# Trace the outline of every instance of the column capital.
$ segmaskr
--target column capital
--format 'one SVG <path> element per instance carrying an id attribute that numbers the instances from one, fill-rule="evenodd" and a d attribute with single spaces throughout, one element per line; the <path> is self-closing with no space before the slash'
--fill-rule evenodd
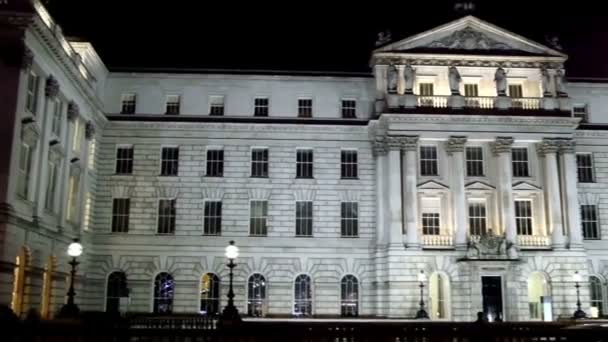
<path id="1" fill-rule="evenodd" d="M 79 112 L 79 106 L 74 101 L 70 101 L 68 105 L 67 114 L 67 116 L 69 121 L 73 121 L 77 119 L 80 113 Z"/>
<path id="2" fill-rule="evenodd" d="M 564 154 L 565 153 L 575 153 L 575 149 L 576 143 L 574 139 L 561 139 L 559 142 L 559 149 L 560 153 Z"/>
<path id="3" fill-rule="evenodd" d="M 21 60 L 21 64 L 20 66 L 22 70 L 27 71 L 31 68 L 33 64 L 34 56 L 33 52 L 26 46 L 24 46 Z"/>
<path id="4" fill-rule="evenodd" d="M 514 143 L 514 139 L 511 137 L 496 137 L 495 141 L 492 145 L 492 149 L 495 154 L 504 153 L 510 153 L 511 151 L 512 144 Z"/>
<path id="5" fill-rule="evenodd" d="M 96 130 L 95 126 L 92 121 L 87 121 L 85 125 L 85 138 L 88 140 L 92 140 L 95 135 Z"/>
<path id="6" fill-rule="evenodd" d="M 45 94 L 47 98 L 53 99 L 58 95 L 60 87 L 58 82 L 56 78 L 52 75 L 49 75 L 46 80 L 45 87 Z"/>
<path id="7" fill-rule="evenodd" d="M 402 137 L 400 136 L 388 136 L 385 138 L 385 142 L 388 150 L 400 150 L 402 146 Z"/>
<path id="8" fill-rule="evenodd" d="M 402 145 L 402 149 L 405 151 L 416 151 L 418 146 L 419 136 L 403 136 Z"/>
<path id="9" fill-rule="evenodd" d="M 554 139 L 544 138 L 541 142 L 537 144 L 537 151 L 539 155 L 553 154 L 557 153 L 560 148 L 560 141 L 556 139 Z"/>
<path id="10" fill-rule="evenodd" d="M 447 142 L 446 150 L 449 155 L 450 153 L 450 155 L 455 152 L 463 152 L 467 141 L 467 137 L 465 136 L 450 136 Z"/>
<path id="11" fill-rule="evenodd" d="M 372 143 L 372 147 L 373 155 L 376 156 L 382 156 L 387 154 L 388 152 L 388 147 L 383 137 L 377 137 Z"/>

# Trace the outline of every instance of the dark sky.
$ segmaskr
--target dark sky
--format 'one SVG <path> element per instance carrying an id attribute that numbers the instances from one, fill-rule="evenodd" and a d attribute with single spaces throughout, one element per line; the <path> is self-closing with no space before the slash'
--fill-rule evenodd
<path id="1" fill-rule="evenodd" d="M 453 1 L 446 0 L 402 1 L 393 3 L 386 1 L 349 1 L 345 2 L 283 1 L 273 5 L 269 2 L 251 1 L 240 4 L 235 1 L 188 1 L 184 0 L 158 1 L 132 0 L 50 0 L 46 5 L 68 35 L 91 41 L 109 69 L 124 67 L 147 68 L 198 68 L 277 69 L 332 71 L 367 71 L 369 58 L 378 30 L 391 29 L 394 39 L 401 39 L 460 17 L 453 10 Z M 570 56 L 568 67 L 569 76 L 586 77 L 608 77 L 608 15 L 598 1 L 530 0 L 478 1 L 475 16 L 544 44 L 546 34 L 558 35 L 565 50 Z"/>

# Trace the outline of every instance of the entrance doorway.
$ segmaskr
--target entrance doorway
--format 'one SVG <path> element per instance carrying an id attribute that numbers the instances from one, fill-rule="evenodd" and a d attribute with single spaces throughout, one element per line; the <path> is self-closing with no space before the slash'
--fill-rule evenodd
<path id="1" fill-rule="evenodd" d="M 502 321 L 504 318 L 502 296 L 502 280 L 500 276 L 482 276 L 482 287 L 483 309 L 484 314 L 488 321 Z"/>

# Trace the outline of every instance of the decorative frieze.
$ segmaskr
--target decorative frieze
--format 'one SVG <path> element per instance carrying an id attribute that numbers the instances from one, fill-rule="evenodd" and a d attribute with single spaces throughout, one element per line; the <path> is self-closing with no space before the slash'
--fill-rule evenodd
<path id="1" fill-rule="evenodd" d="M 45 89 L 45 94 L 49 99 L 53 99 L 58 95 L 60 87 L 58 82 L 54 76 L 53 75 L 49 75 L 46 80 Z"/>
<path id="2" fill-rule="evenodd" d="M 387 53 L 389 55 L 384 55 L 380 53 L 375 56 L 375 63 L 380 65 L 401 64 L 410 64 L 413 66 L 448 66 L 463 67 L 512 68 L 526 68 L 539 69 L 543 67 L 550 69 L 559 69 L 563 68 L 563 63 L 553 62 L 554 63 L 549 63 L 537 61 L 520 61 L 498 60 L 488 60 L 468 58 L 457 60 L 439 56 L 430 58 L 412 58 L 412 56 L 400 56 Z"/>
<path id="3" fill-rule="evenodd" d="M 495 154 L 502 153 L 509 153 L 511 152 L 511 148 L 515 140 L 511 137 L 497 137 L 492 145 L 492 149 Z"/>
<path id="4" fill-rule="evenodd" d="M 467 141 L 467 137 L 465 136 L 450 136 L 450 137 L 447 142 L 446 150 L 448 154 L 451 154 L 455 152 L 463 152 Z"/>
<path id="5" fill-rule="evenodd" d="M 544 138 L 541 142 L 537 144 L 537 150 L 538 154 L 542 156 L 551 153 L 557 153 L 560 148 L 560 140 L 556 139 L 550 139 Z"/>
<path id="6" fill-rule="evenodd" d="M 95 126 L 92 121 L 87 121 L 85 125 L 85 138 L 88 140 L 92 140 L 95 135 L 96 130 Z"/>
<path id="7" fill-rule="evenodd" d="M 416 151 L 418 147 L 419 136 L 403 136 L 402 149 L 405 151 Z"/>
<path id="8" fill-rule="evenodd" d="M 69 121 L 75 121 L 79 116 L 80 115 L 79 110 L 79 106 L 74 101 L 70 101 L 68 105 L 67 114 L 67 116 Z"/>

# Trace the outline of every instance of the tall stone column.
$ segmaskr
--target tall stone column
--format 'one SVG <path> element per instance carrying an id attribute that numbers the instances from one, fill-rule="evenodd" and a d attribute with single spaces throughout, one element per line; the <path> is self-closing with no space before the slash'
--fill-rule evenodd
<path id="1" fill-rule="evenodd" d="M 399 95 L 403 95 L 405 91 L 405 82 L 404 75 L 405 65 L 398 65 L 396 66 L 398 73 L 398 81 L 397 92 Z"/>
<path id="2" fill-rule="evenodd" d="M 386 172 L 387 152 L 388 152 L 386 144 L 383 139 L 379 139 L 373 142 L 373 152 L 375 157 L 376 177 L 376 225 L 377 245 L 385 245 L 388 239 L 387 238 L 385 220 L 385 216 L 386 212 L 385 208 L 386 184 Z"/>
<path id="3" fill-rule="evenodd" d="M 403 159 L 403 181 L 404 179 L 403 190 L 405 229 L 407 240 L 407 247 L 410 249 L 420 249 L 421 245 L 420 240 L 420 236 L 418 228 L 418 207 L 417 184 L 418 166 L 417 153 L 419 136 L 404 136 L 402 147 L 404 152 Z"/>
<path id="4" fill-rule="evenodd" d="M 386 82 L 388 65 L 374 65 L 374 73 L 376 84 L 375 107 L 375 113 L 379 114 L 383 112 L 385 108 L 385 95 L 387 90 L 387 86 Z"/>
<path id="5" fill-rule="evenodd" d="M 450 159 L 450 177 L 451 199 L 454 216 L 454 235 L 456 248 L 466 249 L 467 243 L 467 214 L 465 188 L 465 171 L 464 150 L 467 138 L 463 136 L 451 136 L 448 141 L 446 149 Z"/>
<path id="6" fill-rule="evenodd" d="M 560 141 L 561 169 L 564 175 L 562 187 L 566 205 L 566 214 L 569 239 L 569 248 L 582 248 L 583 244 L 583 237 L 581 224 L 580 209 L 578 198 L 577 185 L 578 178 L 575 151 L 575 141 L 571 139 L 567 140 Z"/>
<path id="7" fill-rule="evenodd" d="M 85 140 L 81 149 L 82 161 L 83 173 L 81 177 L 81 184 L 79 196 L 80 201 L 79 212 L 79 222 L 82 228 L 89 228 L 85 226 L 85 220 L 86 208 L 88 204 L 86 195 L 90 188 L 89 183 L 89 159 L 95 156 L 90 154 L 89 145 L 94 138 L 96 130 L 94 125 L 92 121 L 88 121 L 85 125 Z"/>
<path id="8" fill-rule="evenodd" d="M 565 241 L 563 231 L 563 227 L 561 207 L 560 190 L 558 166 L 556 154 L 559 148 L 558 140 L 552 139 L 544 139 L 539 145 L 537 150 L 540 156 L 544 156 L 544 164 L 546 203 L 546 208 L 548 212 L 548 224 L 551 234 L 552 244 L 554 248 L 563 248 Z"/>
<path id="9" fill-rule="evenodd" d="M 66 126 L 66 143 L 64 152 L 65 157 L 62 169 L 61 181 L 57 185 L 61 192 L 60 200 L 60 227 L 65 227 L 67 220 L 67 211 L 69 191 L 69 181 L 71 169 L 71 160 L 73 156 L 72 147 L 74 136 L 75 122 L 79 117 L 79 109 L 77 104 L 73 102 L 68 103 L 67 116 L 68 120 Z"/>
<path id="10" fill-rule="evenodd" d="M 497 137 L 493 145 L 493 151 L 498 159 L 497 174 L 498 172 L 498 187 L 497 187 L 500 210 L 500 219 L 502 226 L 502 231 L 505 233 L 507 241 L 515 245 L 517 243 L 516 238 L 516 229 L 512 183 L 511 147 L 514 141 L 512 137 Z"/>
<path id="11" fill-rule="evenodd" d="M 45 205 L 45 197 L 47 188 L 48 178 L 49 142 L 56 102 L 54 101 L 58 94 L 60 89 L 59 84 L 55 78 L 51 75 L 46 79 L 45 90 L 45 94 L 46 98 L 44 107 L 45 109 L 43 120 L 39 159 L 39 176 L 36 180 L 36 210 L 34 216 L 37 217 L 41 217 L 43 213 Z"/>
<path id="12" fill-rule="evenodd" d="M 403 248 L 402 203 L 401 191 L 402 187 L 401 180 L 401 145 L 402 137 L 388 136 L 386 138 L 388 150 L 388 198 L 387 196 L 389 213 L 388 217 L 389 241 L 389 248 Z"/>

